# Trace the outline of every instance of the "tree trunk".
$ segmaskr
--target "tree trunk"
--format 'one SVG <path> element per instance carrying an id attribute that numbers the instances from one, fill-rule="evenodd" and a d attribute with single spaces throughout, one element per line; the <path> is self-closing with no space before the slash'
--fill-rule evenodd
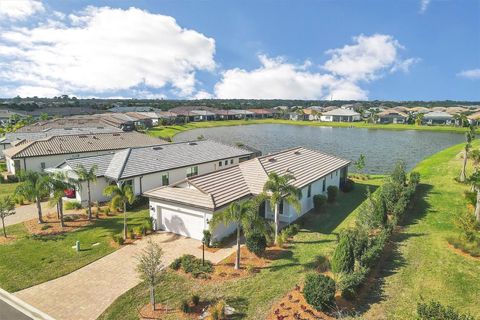
<path id="1" fill-rule="evenodd" d="M 126 241 L 127 237 L 127 225 L 126 208 L 126 203 L 125 201 L 123 205 L 124 217 L 124 238 Z"/>
<path id="2" fill-rule="evenodd" d="M 275 204 L 274 213 L 275 231 L 274 243 L 277 244 L 278 242 L 279 224 L 279 203 Z"/>
<path id="3" fill-rule="evenodd" d="M 57 215 L 57 219 L 60 219 L 60 213 L 59 204 L 57 201 L 56 207 Z"/>
<path id="4" fill-rule="evenodd" d="M 480 221 L 480 188 L 479 188 L 475 191 L 477 191 L 477 200 L 475 210 L 475 212 L 476 219 L 479 223 Z"/>
<path id="5" fill-rule="evenodd" d="M 91 196 L 90 185 L 90 181 L 87 180 L 87 185 L 88 201 L 88 220 L 90 220 L 92 219 L 91 202 Z"/>
<path id="6" fill-rule="evenodd" d="M 2 215 L 1 219 L 2 221 L 2 225 L 4 236 L 6 239 L 7 237 L 4 221 L 4 217 Z"/>
<path id="7" fill-rule="evenodd" d="M 150 302 L 152 305 L 153 310 L 154 312 L 156 308 L 155 306 L 156 302 L 155 304 L 155 290 L 154 285 L 151 284 L 150 287 Z"/>
<path id="8" fill-rule="evenodd" d="M 58 202 L 59 211 L 60 217 L 61 227 L 64 228 L 65 226 L 64 221 L 63 204 L 63 200 L 61 197 Z"/>
<path id="9" fill-rule="evenodd" d="M 466 180 L 466 172 L 467 160 L 468 154 L 466 149 L 464 152 L 464 154 L 463 165 L 459 180 L 461 182 L 465 182 Z"/>
<path id="10" fill-rule="evenodd" d="M 240 223 L 238 223 L 237 226 L 237 249 L 236 256 L 235 265 L 234 269 L 238 270 L 240 267 Z"/>
<path id="11" fill-rule="evenodd" d="M 38 216 L 38 222 L 39 224 L 43 223 L 42 215 L 42 211 L 41 204 L 39 197 L 37 195 L 36 199 L 36 203 Z"/>

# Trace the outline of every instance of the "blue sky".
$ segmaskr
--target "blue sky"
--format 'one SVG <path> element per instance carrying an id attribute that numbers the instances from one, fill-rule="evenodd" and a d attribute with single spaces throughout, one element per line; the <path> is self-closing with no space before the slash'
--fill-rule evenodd
<path id="1" fill-rule="evenodd" d="M 83 97 L 194 98 L 264 98 L 410 100 L 480 100 L 480 1 L 476 0 L 314 1 L 209 1 L 205 0 L 131 1 L 0 0 L 0 96 L 48 96 L 67 94 Z"/>

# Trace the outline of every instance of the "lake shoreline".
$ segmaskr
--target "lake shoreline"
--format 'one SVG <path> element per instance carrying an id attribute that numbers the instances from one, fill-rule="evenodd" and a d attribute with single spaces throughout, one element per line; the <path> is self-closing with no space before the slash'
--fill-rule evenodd
<path id="1" fill-rule="evenodd" d="M 147 131 L 150 135 L 166 139 L 171 139 L 179 133 L 195 129 L 218 127 L 235 126 L 259 124 L 282 124 L 300 126 L 323 127 L 357 128 L 364 129 L 386 130 L 403 131 L 411 130 L 435 132 L 462 133 L 466 132 L 469 129 L 464 127 L 442 126 L 426 126 L 424 125 L 420 126 L 408 124 L 374 124 L 362 122 L 352 122 L 348 123 L 344 122 L 330 122 L 308 121 L 299 121 L 276 119 L 253 119 L 251 120 L 225 120 L 213 121 L 191 122 L 181 125 L 161 126 L 153 127 Z"/>

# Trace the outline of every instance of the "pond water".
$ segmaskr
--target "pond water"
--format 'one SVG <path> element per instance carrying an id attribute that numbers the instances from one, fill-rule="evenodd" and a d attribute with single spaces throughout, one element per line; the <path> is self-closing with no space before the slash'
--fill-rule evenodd
<path id="1" fill-rule="evenodd" d="M 408 169 L 413 168 L 421 160 L 448 147 L 464 141 L 464 135 L 458 133 L 436 132 L 409 130 L 403 131 L 351 128 L 301 126 L 276 124 L 260 124 L 258 125 L 251 125 L 197 129 L 181 133 L 175 136 L 174 141 L 196 140 L 201 134 L 206 138 L 230 144 L 234 144 L 240 142 L 260 150 L 266 154 L 297 146 L 303 146 L 342 157 L 354 161 L 361 154 L 366 155 L 366 165 L 365 172 L 375 174 L 389 172 L 396 161 L 405 160 Z"/>

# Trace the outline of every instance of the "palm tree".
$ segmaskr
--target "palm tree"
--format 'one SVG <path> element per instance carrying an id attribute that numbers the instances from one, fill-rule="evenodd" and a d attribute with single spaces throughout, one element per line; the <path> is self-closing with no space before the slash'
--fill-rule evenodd
<path id="1" fill-rule="evenodd" d="M 45 174 L 37 172 L 26 170 L 28 171 L 21 171 L 19 174 L 19 178 L 21 182 L 16 188 L 15 193 L 22 196 L 29 201 L 35 201 L 36 203 L 38 215 L 38 223 L 43 223 L 42 215 L 41 200 L 44 197 L 48 195 L 49 189 L 48 182 L 48 178 Z"/>
<path id="2" fill-rule="evenodd" d="M 135 196 L 132 189 L 131 185 L 124 183 L 117 185 L 110 185 L 106 187 L 103 191 L 104 195 L 112 197 L 111 202 L 112 207 L 122 207 L 124 216 L 124 229 L 123 236 L 126 241 L 127 237 L 127 220 L 126 216 L 127 212 L 127 203 L 132 204 L 135 199 Z"/>
<path id="3" fill-rule="evenodd" d="M 52 174 L 48 177 L 48 184 L 50 192 L 50 199 L 49 204 L 52 208 L 55 204 L 57 207 L 57 213 L 59 217 L 62 229 L 66 225 L 64 225 L 63 202 L 63 198 L 65 195 L 65 190 L 72 187 L 72 182 L 69 181 L 64 173 L 59 172 Z"/>
<path id="4" fill-rule="evenodd" d="M 236 223 L 237 245 L 235 265 L 235 269 L 240 269 L 240 231 L 242 228 L 246 235 L 254 230 L 265 232 L 266 228 L 266 221 L 258 214 L 258 210 L 260 201 L 249 200 L 242 202 L 233 202 L 223 211 L 214 215 L 210 223 L 211 228 L 215 228 L 220 223 L 227 225 L 230 223 Z"/>
<path id="5" fill-rule="evenodd" d="M 421 126 L 423 121 L 424 115 L 423 113 L 417 113 L 415 116 L 415 125 L 420 126 Z"/>
<path id="6" fill-rule="evenodd" d="M 88 219 L 90 220 L 92 219 L 91 200 L 91 183 L 95 183 L 97 178 L 96 173 L 97 169 L 97 165 L 93 165 L 88 171 L 83 165 L 79 164 L 74 170 L 74 171 L 78 178 L 76 184 L 80 190 L 82 187 L 82 183 L 85 182 L 87 183 L 88 203 Z"/>
<path id="7" fill-rule="evenodd" d="M 470 130 L 467 132 L 465 134 L 466 143 L 464 149 L 463 165 L 462 170 L 460 174 L 459 181 L 461 182 L 465 182 L 467 177 L 466 176 L 466 171 L 467 161 L 472 141 L 475 137 L 475 131 L 473 126 L 470 126 Z"/>
<path id="8" fill-rule="evenodd" d="M 280 203 L 284 201 L 294 207 L 297 212 L 300 212 L 301 206 L 299 199 L 299 190 L 290 183 L 290 181 L 296 178 L 292 175 L 287 173 L 287 174 L 281 176 L 274 172 L 273 172 L 268 175 L 268 179 L 263 188 L 264 193 L 269 196 L 270 204 L 271 208 L 274 208 L 275 220 L 274 218 L 275 226 L 275 244 L 277 243 L 279 230 L 279 215 Z"/>

